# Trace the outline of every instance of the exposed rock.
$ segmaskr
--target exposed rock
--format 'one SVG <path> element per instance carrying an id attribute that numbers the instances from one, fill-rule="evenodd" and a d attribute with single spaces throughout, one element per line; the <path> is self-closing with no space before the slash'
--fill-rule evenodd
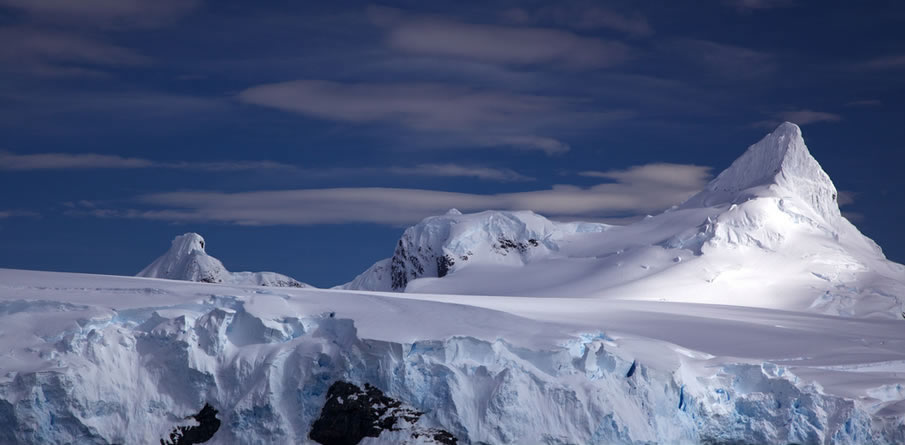
<path id="1" fill-rule="evenodd" d="M 160 439 L 160 445 L 191 445 L 204 443 L 211 439 L 218 430 L 222 422 L 216 416 L 218 411 L 209 404 L 205 404 L 198 414 L 191 416 L 198 424 L 197 426 L 180 426 L 175 428 L 169 435 L 168 440 Z"/>
<path id="2" fill-rule="evenodd" d="M 355 445 L 366 437 L 379 437 L 384 431 L 405 433 L 412 439 L 419 439 L 421 443 L 433 443 L 447 445 L 456 445 L 458 440 L 447 431 L 417 425 L 424 413 L 404 405 L 399 401 L 386 396 L 381 390 L 368 384 L 363 389 L 354 384 L 338 380 L 329 388 L 326 401 L 319 418 L 313 423 L 309 437 L 313 440 L 324 445 Z"/>

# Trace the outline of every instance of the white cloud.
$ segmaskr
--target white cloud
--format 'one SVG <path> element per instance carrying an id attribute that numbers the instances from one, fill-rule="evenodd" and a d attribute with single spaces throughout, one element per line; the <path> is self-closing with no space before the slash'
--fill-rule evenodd
<path id="1" fill-rule="evenodd" d="M 811 123 L 824 122 L 837 122 L 842 120 L 841 116 L 837 114 L 804 109 L 802 110 L 786 111 L 778 113 L 778 118 L 801 125 L 806 125 Z"/>
<path id="2" fill-rule="evenodd" d="M 10 152 L 0 151 L 0 170 L 14 171 L 21 170 L 66 169 L 76 169 L 133 168 L 145 168 L 155 166 L 154 162 L 145 159 L 129 158 L 113 155 L 87 154 L 48 153 L 36 154 L 15 154 Z"/>
<path id="3" fill-rule="evenodd" d="M 525 25 L 548 24 L 582 30 L 609 29 L 625 33 L 634 36 L 645 36 L 651 34 L 653 31 L 646 18 L 638 14 L 626 14 L 591 3 L 571 4 L 563 1 L 556 4 L 546 5 L 534 10 L 530 10 L 526 8 L 513 8 L 505 10 L 502 14 L 502 19 L 510 24 Z"/>
<path id="4" fill-rule="evenodd" d="M 68 32 L 46 30 L 25 26 L 0 27 L 0 62 L 3 66 L 0 70 L 26 73 L 46 77 L 103 76 L 106 68 L 144 65 L 150 63 L 150 59 L 129 49 L 89 37 Z"/>
<path id="5" fill-rule="evenodd" d="M 868 69 L 875 70 L 898 69 L 905 68 L 905 54 L 898 55 L 888 56 L 873 59 L 865 63 L 863 66 Z"/>
<path id="6" fill-rule="evenodd" d="M 120 217 L 182 222 L 215 222 L 245 225 L 297 225 L 351 223 L 408 224 L 455 207 L 464 211 L 479 211 L 489 209 L 530 209 L 553 217 L 597 219 L 655 212 L 681 202 L 704 187 L 709 176 L 706 167 L 669 164 L 655 164 L 602 173 L 609 179 L 616 181 L 585 188 L 568 185 L 559 185 L 543 190 L 488 195 L 416 189 L 386 188 L 340 188 L 261 191 L 234 193 L 197 191 L 150 194 L 137 198 L 137 202 L 149 208 L 122 211 L 88 208 L 83 212 L 100 217 Z"/>
<path id="7" fill-rule="evenodd" d="M 710 167 L 684 164 L 654 163 L 629 168 L 625 170 L 595 171 L 588 171 L 578 172 L 582 176 L 600 178 L 626 183 L 650 183 L 676 187 L 682 190 L 699 190 L 711 178 Z"/>
<path id="8" fill-rule="evenodd" d="M 842 120 L 842 116 L 838 114 L 826 112 L 815 111 L 807 109 L 790 110 L 779 112 L 774 114 L 775 118 L 756 122 L 751 126 L 770 129 L 774 128 L 784 121 L 791 122 L 800 125 L 805 125 L 823 122 L 838 122 Z"/>
<path id="9" fill-rule="evenodd" d="M 579 101 L 566 98 L 487 90 L 433 83 L 343 83 L 319 80 L 297 80 L 252 87 L 239 93 L 238 99 L 243 102 L 297 113 L 317 118 L 356 123 L 389 122 L 433 138 L 433 144 L 463 145 L 481 147 L 493 147 L 504 146 L 542 151 L 548 154 L 558 154 L 569 150 L 569 145 L 550 134 L 566 129 L 596 125 L 609 121 L 628 118 L 630 114 L 623 111 L 578 111 Z"/>
<path id="10" fill-rule="evenodd" d="M 469 177 L 478 179 L 505 182 L 511 182 L 532 181 L 535 179 L 524 175 L 509 169 L 502 169 L 446 163 L 447 164 L 422 164 L 412 167 L 392 167 L 385 170 L 387 173 L 400 176 L 418 176 L 441 177 Z"/>
<path id="11" fill-rule="evenodd" d="M 200 5 L 201 0 L 0 0 L 0 5 L 24 11 L 39 20 L 61 23 L 84 24 L 113 28 L 144 27 L 153 27 L 168 23 L 187 14 Z"/>
<path id="12" fill-rule="evenodd" d="M 18 171 L 76 169 L 126 169 L 149 168 L 195 170 L 213 172 L 247 171 L 254 170 L 281 170 L 301 176 L 321 178 L 341 176 L 382 175 L 436 177 L 465 177 L 491 181 L 508 182 L 533 181 L 534 179 L 510 169 L 448 163 L 427 163 L 410 166 L 315 168 L 302 168 L 291 165 L 269 161 L 257 161 L 161 162 L 147 159 L 88 153 L 80 154 L 56 153 L 22 154 L 0 151 L 0 171 Z"/>
<path id="13" fill-rule="evenodd" d="M 37 212 L 21 210 L 0 210 L 0 219 L 6 219 L 16 217 L 28 217 L 35 218 L 41 216 Z"/>
<path id="14" fill-rule="evenodd" d="M 778 63 L 772 54 L 738 46 L 697 39 L 681 39 L 667 45 L 669 51 L 678 53 L 691 62 L 703 68 L 720 76 L 725 80 L 729 81 L 750 80 L 762 78 L 773 74 L 778 69 Z"/>
<path id="15" fill-rule="evenodd" d="M 557 65 L 573 68 L 595 68 L 619 64 L 627 60 L 631 49 L 623 43 L 579 36 L 571 32 L 553 29 L 463 23 L 431 17 L 411 15 L 396 9 L 372 7 L 368 10 L 373 22 L 387 31 L 386 42 L 391 49 L 407 53 L 461 58 L 505 64 L 527 65 L 534 64 Z"/>
<path id="16" fill-rule="evenodd" d="M 207 162 L 159 162 L 146 159 L 89 153 L 76 154 L 60 153 L 17 154 L 0 150 L 0 170 L 13 171 L 70 169 L 124 169 L 149 168 L 193 169 L 211 171 L 232 171 L 266 169 L 291 169 L 291 166 L 270 161 L 229 161 Z"/>

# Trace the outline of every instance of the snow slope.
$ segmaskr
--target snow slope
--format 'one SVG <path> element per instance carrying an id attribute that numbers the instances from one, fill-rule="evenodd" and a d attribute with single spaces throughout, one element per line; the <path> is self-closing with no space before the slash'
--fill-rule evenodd
<path id="1" fill-rule="evenodd" d="M 380 262 L 341 288 L 349 289 L 483 295 L 590 297 L 608 299 L 657 300 L 740 305 L 789 310 L 806 310 L 835 315 L 898 318 L 905 308 L 905 266 L 887 261 L 880 248 L 840 214 L 835 186 L 808 151 L 798 126 L 787 122 L 752 146 L 703 190 L 684 203 L 658 215 L 624 226 L 555 223 L 529 212 L 485 212 L 472 215 L 454 214 L 428 218 L 405 231 L 392 258 Z M 455 263 L 440 273 L 442 263 Z M 501 244 L 515 249 L 498 249 Z"/>
<path id="2" fill-rule="evenodd" d="M 575 298 L 453 296 L 240 286 L 139 278 L 0 270 L 0 443 L 154 443 L 208 403 L 219 412 L 220 428 L 208 444 L 312 443 L 306 436 L 324 405 L 328 387 L 338 380 L 371 385 L 423 413 L 420 428 L 443 428 L 464 443 L 521 444 L 737 443 L 742 444 L 893 444 L 905 441 L 905 329 L 901 320 L 847 318 L 803 312 L 705 304 Z M 415 443 L 401 432 L 387 432 L 361 443 Z"/>
<path id="3" fill-rule="evenodd" d="M 174 432 L 209 431 L 210 424 L 218 425 L 208 444 L 312 443 L 309 434 L 327 404 L 336 412 L 359 389 L 387 402 L 370 413 L 400 412 L 406 428 L 363 438 L 369 444 L 430 443 L 423 432 L 448 432 L 464 444 L 905 444 L 905 322 L 901 318 L 904 267 L 885 260 L 880 249 L 840 215 L 833 184 L 808 152 L 797 127 L 786 123 L 752 147 L 698 195 L 668 211 L 627 226 L 554 223 L 530 212 L 451 213 L 428 219 L 405 232 L 392 258 L 382 261 L 341 290 L 250 286 L 228 274 L 219 262 L 204 254 L 200 238 L 178 238 L 171 252 L 150 266 L 146 273 L 196 281 L 41 272 L 0 269 L 0 443 L 157 443 Z M 327 398 L 331 388 L 347 388 L 346 395 Z"/>
<path id="4" fill-rule="evenodd" d="M 560 223 L 551 221 L 530 211 L 511 212 L 501 211 L 487 211 L 474 214 L 464 215 L 456 209 L 452 209 L 444 215 L 429 217 L 404 232 L 396 247 L 393 257 L 378 262 L 351 282 L 337 288 L 355 290 L 403 291 L 409 282 L 422 277 L 443 277 L 466 266 L 520 266 L 556 255 L 560 247 L 559 242 L 577 233 L 595 233 L 605 231 L 610 226 L 593 223 Z"/>
<path id="5" fill-rule="evenodd" d="M 173 241 L 169 250 L 136 275 L 140 277 L 157 278 L 214 283 L 225 283 L 261 286 L 290 287 L 311 287 L 288 276 L 272 272 L 229 272 L 219 260 L 207 254 L 205 250 L 205 241 L 201 236 L 195 233 L 187 233 L 176 237 Z"/>

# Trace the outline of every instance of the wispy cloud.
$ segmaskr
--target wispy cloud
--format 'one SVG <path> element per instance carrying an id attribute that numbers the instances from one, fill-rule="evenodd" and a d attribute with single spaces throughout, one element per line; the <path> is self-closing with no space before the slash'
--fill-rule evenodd
<path id="1" fill-rule="evenodd" d="M 905 54 L 898 54 L 900 55 L 895 55 L 876 58 L 868 61 L 863 64 L 863 68 L 874 70 L 901 69 L 905 68 Z"/>
<path id="2" fill-rule="evenodd" d="M 773 118 L 753 123 L 752 126 L 756 127 L 772 129 L 781 123 L 785 121 L 791 122 L 800 125 L 805 125 L 823 122 L 838 122 L 843 119 L 841 115 L 834 113 L 817 111 L 805 109 L 799 110 L 788 110 L 772 114 Z"/>
<path id="3" fill-rule="evenodd" d="M 71 24 L 99 26 L 119 29 L 131 27 L 153 27 L 166 24 L 187 14 L 201 4 L 201 0 L 0 0 L 0 6 L 21 10 L 27 13 L 37 20 Z"/>
<path id="4" fill-rule="evenodd" d="M 133 158 L 114 155 L 87 153 L 78 154 L 60 153 L 18 154 L 0 150 L 0 170 L 13 171 L 48 170 L 77 169 L 123 169 L 156 168 L 185 169 L 212 171 L 233 171 L 267 169 L 292 169 L 292 166 L 269 161 L 233 161 L 211 162 L 162 162 L 139 158 Z"/>
<path id="5" fill-rule="evenodd" d="M 704 187 L 709 176 L 707 167 L 658 164 L 651 166 L 640 166 L 620 171 L 611 171 L 601 174 L 614 181 L 585 188 L 568 185 L 559 185 L 543 190 L 495 194 L 475 194 L 417 189 L 387 188 L 342 188 L 263 191 L 232 193 L 206 191 L 162 193 L 139 196 L 136 201 L 147 208 L 122 210 L 86 208 L 81 213 L 100 217 L 134 218 L 180 222 L 215 222 L 245 225 L 301 225 L 363 222 L 395 225 L 415 222 L 426 216 L 443 212 L 452 207 L 467 211 L 478 211 L 488 209 L 530 209 L 555 217 L 576 218 L 598 218 L 655 212 L 680 202 Z"/>
<path id="6" fill-rule="evenodd" d="M 853 204 L 855 202 L 855 198 L 858 194 L 856 192 L 843 190 L 839 190 L 837 197 L 837 204 L 841 207 Z"/>
<path id="7" fill-rule="evenodd" d="M 430 16 L 412 15 L 400 10 L 372 6 L 369 11 L 373 23 L 383 28 L 386 33 L 386 44 L 392 49 L 408 53 L 468 59 L 505 64 L 528 65 L 536 64 L 555 65 L 570 68 L 595 68 L 619 64 L 627 60 L 631 49 L 623 43 L 579 36 L 571 32 L 555 29 L 462 23 Z"/>
<path id="8" fill-rule="evenodd" d="M 759 10 L 764 10 L 788 7 L 792 6 L 796 4 L 796 0 L 726 0 L 726 2 L 734 6 L 738 11 L 747 12 Z"/>
<path id="9" fill-rule="evenodd" d="M 402 176 L 456 177 L 469 177 L 478 179 L 502 182 L 514 182 L 533 181 L 534 178 L 523 175 L 511 169 L 503 169 L 446 163 L 444 164 L 422 164 L 411 167 L 392 167 L 385 169 L 386 173 Z"/>
<path id="10" fill-rule="evenodd" d="M 5 219 L 17 217 L 29 217 L 34 218 L 41 217 L 39 213 L 33 211 L 19 210 L 0 210 L 0 219 Z"/>
<path id="11" fill-rule="evenodd" d="M 604 112 L 581 112 L 576 109 L 578 102 L 565 98 L 542 96 L 431 83 L 394 84 L 374 83 L 342 83 L 318 80 L 299 80 L 251 87 L 237 95 L 240 101 L 324 119 L 360 123 L 380 122 L 397 124 L 411 130 L 444 136 L 436 139 L 455 144 L 465 143 L 477 147 L 511 147 L 543 151 L 549 155 L 569 151 L 569 145 L 547 132 L 627 118 L 628 114 L 622 111 Z"/>
<path id="12" fill-rule="evenodd" d="M 0 47 L 0 71 L 18 72 L 47 77 L 88 76 L 96 77 L 105 75 L 105 70 L 111 68 L 145 65 L 149 63 L 150 59 L 130 49 L 112 44 L 98 39 L 68 32 L 39 29 L 27 26 L 0 27 L 0 39 L 3 43 Z"/>
<path id="13" fill-rule="evenodd" d="M 816 111 L 805 109 L 801 110 L 793 110 L 780 112 L 777 116 L 781 119 L 801 125 L 805 125 L 820 122 L 837 122 L 842 120 L 842 116 L 834 113 Z"/>
<path id="14" fill-rule="evenodd" d="M 623 183 L 661 184 L 666 187 L 674 187 L 680 190 L 699 190 L 711 178 L 711 168 L 706 166 L 683 164 L 661 163 L 653 163 L 639 166 L 635 166 L 625 170 L 593 171 L 584 171 L 577 173 L 581 176 L 607 179 Z"/>
<path id="15" fill-rule="evenodd" d="M 743 47 L 705 40 L 691 39 L 681 39 L 667 45 L 668 50 L 676 52 L 699 68 L 719 76 L 724 80 L 730 81 L 759 79 L 774 74 L 778 68 L 778 64 L 774 55 L 767 52 L 755 50 Z"/>
<path id="16" fill-rule="evenodd" d="M 93 169 L 142 169 L 147 168 L 170 169 L 178 169 L 213 172 L 224 172 L 262 170 L 281 170 L 287 173 L 294 173 L 308 177 L 325 178 L 341 176 L 356 177 L 367 175 L 377 176 L 382 175 L 428 177 L 460 177 L 499 182 L 512 182 L 531 181 L 535 179 L 506 168 L 495 168 L 477 165 L 446 163 L 427 163 L 407 166 L 371 167 L 303 168 L 292 165 L 265 160 L 258 161 L 162 162 L 141 158 L 89 153 L 76 154 L 62 153 L 18 154 L 0 150 L 0 171 L 68 170 Z"/>
<path id="17" fill-rule="evenodd" d="M 883 102 L 877 99 L 865 99 L 863 100 L 858 100 L 852 101 L 846 104 L 846 106 L 859 107 L 864 107 L 881 106 Z"/>
<path id="18" fill-rule="evenodd" d="M 536 9 L 524 8 L 513 8 L 505 10 L 500 16 L 505 22 L 518 25 L 550 25 L 559 26 L 581 30 L 608 29 L 636 36 L 646 36 L 654 31 L 645 17 L 637 13 L 627 14 L 591 3 L 576 3 L 560 2 L 556 4 L 547 5 Z"/>

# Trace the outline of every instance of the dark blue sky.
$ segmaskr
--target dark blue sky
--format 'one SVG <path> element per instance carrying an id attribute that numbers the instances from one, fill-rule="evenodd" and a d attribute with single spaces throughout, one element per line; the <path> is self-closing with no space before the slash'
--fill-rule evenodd
<path id="1" fill-rule="evenodd" d="M 0 267 L 121 274 L 134 274 L 164 251 L 174 235 L 194 230 L 208 238 L 208 250 L 233 270 L 273 270 L 322 287 L 346 282 L 375 261 L 390 255 L 402 228 L 453 206 L 465 211 L 530 208 L 551 217 L 621 222 L 666 208 L 692 193 L 783 119 L 799 123 L 810 149 L 846 197 L 845 213 L 894 260 L 905 261 L 905 205 L 905 2 L 743 0 L 688 3 L 668 1 L 627 2 L 332 2 L 157 0 L 0 0 Z"/>

